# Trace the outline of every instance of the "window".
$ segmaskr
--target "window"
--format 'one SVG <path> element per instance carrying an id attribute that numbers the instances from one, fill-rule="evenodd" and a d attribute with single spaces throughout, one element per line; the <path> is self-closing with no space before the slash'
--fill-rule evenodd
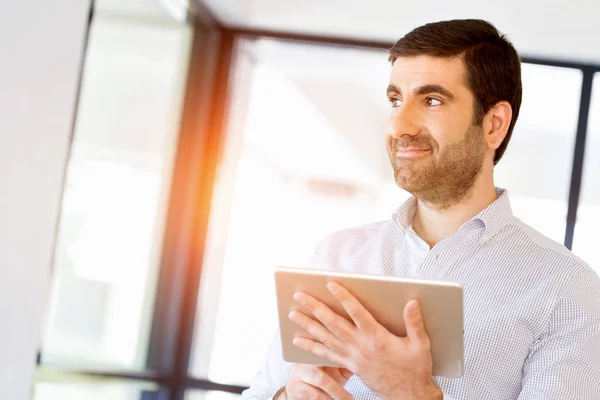
<path id="1" fill-rule="evenodd" d="M 34 391 L 33 400 L 63 400 L 67 399 L 88 400 L 168 400 L 167 392 L 156 388 L 151 384 L 115 383 L 63 383 L 41 382 L 36 384 Z"/>
<path id="2" fill-rule="evenodd" d="M 67 174 L 55 253 L 53 290 L 42 354 L 43 364 L 68 365 L 101 368 L 138 369 L 144 367 L 167 205 L 188 61 L 191 33 L 189 26 L 167 21 L 163 23 L 143 23 L 130 17 L 97 12 L 91 27 L 73 144 Z"/>
<path id="3" fill-rule="evenodd" d="M 237 394 L 215 391 L 189 391 L 186 396 L 186 400 L 233 400 L 240 399 L 241 395 Z"/>
<path id="4" fill-rule="evenodd" d="M 582 74 L 580 70 L 528 64 L 522 65 L 523 98 L 522 106 L 513 135 L 504 156 L 495 168 L 496 185 L 508 188 L 514 214 L 532 227 L 559 243 L 564 242 L 574 148 L 579 108 L 579 101 L 581 90 Z"/>
<path id="5" fill-rule="evenodd" d="M 596 270 L 600 275 L 600 253 L 598 249 L 598 226 L 600 226 L 600 74 L 596 73 L 594 77 L 585 152 L 580 200 L 576 225 L 573 239 L 573 251 Z"/>
<path id="6" fill-rule="evenodd" d="M 345 227 L 388 218 L 408 195 L 395 186 L 386 151 L 383 131 L 389 108 L 384 92 L 389 77 L 389 66 L 385 51 L 313 46 L 268 40 L 246 41 L 241 47 L 237 82 L 247 82 L 246 86 L 234 85 L 231 128 L 214 197 L 203 276 L 193 373 L 220 383 L 248 384 L 262 363 L 276 323 L 272 270 L 278 265 L 299 266 L 306 264 L 318 242 L 328 234 Z"/>

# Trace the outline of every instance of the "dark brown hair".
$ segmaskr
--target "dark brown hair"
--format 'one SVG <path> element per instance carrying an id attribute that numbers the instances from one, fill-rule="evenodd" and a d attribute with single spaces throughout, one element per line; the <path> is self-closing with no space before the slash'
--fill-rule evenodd
<path id="1" fill-rule="evenodd" d="M 512 119 L 505 138 L 495 153 L 494 165 L 500 160 L 506 149 L 519 114 L 522 96 L 521 69 L 519 57 L 515 48 L 493 25 L 486 21 L 474 19 L 444 21 L 426 24 L 413 30 L 398 41 L 390 50 L 390 60 L 393 64 L 396 58 L 423 55 L 443 58 L 462 57 L 466 72 L 466 82 L 474 96 L 474 124 L 480 125 L 485 114 L 500 101 L 507 101 L 512 107 Z"/>

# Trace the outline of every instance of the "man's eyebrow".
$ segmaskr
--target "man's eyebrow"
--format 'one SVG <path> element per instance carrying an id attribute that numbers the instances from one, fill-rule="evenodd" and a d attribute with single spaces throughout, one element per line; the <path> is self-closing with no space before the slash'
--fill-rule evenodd
<path id="1" fill-rule="evenodd" d="M 442 95 L 450 100 L 454 100 L 455 96 L 448 90 L 441 85 L 433 84 L 429 84 L 421 86 L 414 89 L 413 92 L 416 95 L 425 95 L 435 93 Z M 389 84 L 386 92 L 388 95 L 393 94 L 401 94 L 401 90 L 393 84 Z"/>
<path id="2" fill-rule="evenodd" d="M 450 100 L 454 100 L 455 96 L 448 90 L 441 85 L 433 84 L 424 85 L 417 88 L 412 92 L 416 95 L 423 95 L 435 93 L 439 94 L 445 97 Z"/>
<path id="3" fill-rule="evenodd" d="M 389 84 L 387 88 L 386 94 L 395 94 L 393 93 L 399 94 L 401 93 L 399 89 L 393 84 Z"/>

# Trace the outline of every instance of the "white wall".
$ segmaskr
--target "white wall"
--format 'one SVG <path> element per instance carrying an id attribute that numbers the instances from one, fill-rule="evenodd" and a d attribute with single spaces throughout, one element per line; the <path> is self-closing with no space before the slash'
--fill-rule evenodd
<path id="1" fill-rule="evenodd" d="M 68 156 L 69 143 L 88 16 L 90 4 L 89 0 L 36 0 L 30 1 L 0 0 L 0 398 L 13 400 L 28 399 L 36 352 L 38 348 L 44 310 L 47 302 L 50 265 L 61 197 L 63 176 Z"/>

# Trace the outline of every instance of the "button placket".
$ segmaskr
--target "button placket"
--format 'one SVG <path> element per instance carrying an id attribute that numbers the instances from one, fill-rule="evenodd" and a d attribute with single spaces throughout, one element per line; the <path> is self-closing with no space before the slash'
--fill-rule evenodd
<path id="1" fill-rule="evenodd" d="M 435 247 L 429 251 L 425 258 L 422 259 L 419 264 L 419 269 L 420 273 L 426 275 L 432 270 L 436 270 L 439 264 L 440 256 L 440 249 L 437 247 Z"/>

